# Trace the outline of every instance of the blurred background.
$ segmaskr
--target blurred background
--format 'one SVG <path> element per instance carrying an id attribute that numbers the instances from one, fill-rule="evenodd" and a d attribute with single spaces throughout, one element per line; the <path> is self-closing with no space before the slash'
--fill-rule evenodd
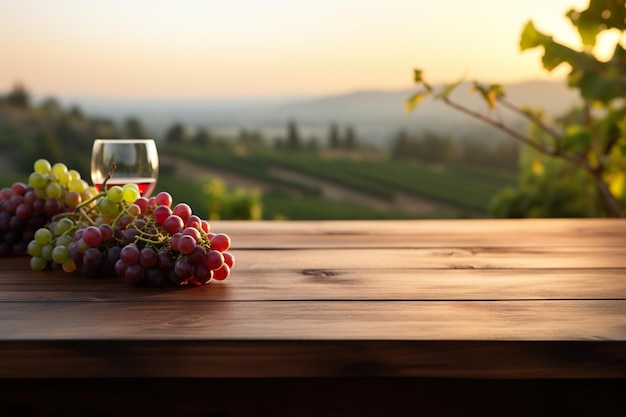
<path id="1" fill-rule="evenodd" d="M 501 85 L 508 101 L 522 108 L 539 108 L 546 121 L 575 116 L 582 103 L 580 90 L 567 85 L 570 67 L 562 65 L 549 72 L 542 65 L 542 48 L 520 51 L 520 37 L 527 22 L 564 45 L 584 50 L 577 30 L 564 15 L 570 9 L 584 10 L 589 0 L 527 0 L 521 3 L 492 0 L 425 2 L 403 0 L 231 1 L 159 1 L 0 0 L 0 182 L 25 181 L 37 157 L 65 163 L 88 179 L 91 144 L 95 138 L 155 138 L 162 163 L 156 191 L 165 190 L 210 219 L 356 219 L 514 217 L 572 217 L 609 215 L 587 171 L 574 164 L 555 165 L 506 133 L 430 97 L 409 113 L 405 104 L 415 91 L 414 68 L 423 68 L 430 85 L 439 86 L 465 79 L 454 91 L 454 100 L 525 135 L 532 129 L 523 113 L 491 109 L 473 87 L 472 80 Z M 623 149 L 603 177 L 623 215 Z M 623 42 L 624 30 L 607 30 L 594 46 L 593 55 L 606 62 L 614 55 L 616 42 Z M 612 16 L 625 12 L 623 1 L 610 1 Z M 624 131 L 610 145 L 623 146 Z"/>

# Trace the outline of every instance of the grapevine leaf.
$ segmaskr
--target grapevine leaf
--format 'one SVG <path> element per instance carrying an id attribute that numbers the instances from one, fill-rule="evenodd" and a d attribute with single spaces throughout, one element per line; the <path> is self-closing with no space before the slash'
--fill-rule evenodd
<path id="1" fill-rule="evenodd" d="M 620 198 L 624 195 L 624 191 L 626 187 L 626 174 L 622 171 L 618 171 L 607 174 L 605 178 L 609 186 L 610 191 L 615 197 Z"/>
<path id="2" fill-rule="evenodd" d="M 619 86 L 622 81 L 621 77 L 617 76 L 606 75 L 596 72 L 584 72 L 580 77 L 576 85 L 580 90 L 582 97 L 592 100 L 595 100 L 607 103 L 614 99 L 622 96 Z"/>
<path id="3" fill-rule="evenodd" d="M 423 75 L 423 70 L 419 69 L 414 69 L 414 82 L 419 85 L 423 85 L 429 92 L 432 91 L 432 87 L 424 80 Z"/>
<path id="4" fill-rule="evenodd" d="M 574 26 L 576 26 L 583 45 L 594 47 L 596 43 L 596 39 L 599 31 L 599 25 L 591 20 L 583 17 L 589 15 L 584 15 L 580 13 L 574 9 L 571 9 L 566 15 L 570 20 Z"/>
<path id="5" fill-rule="evenodd" d="M 522 31 L 520 42 L 520 48 L 522 51 L 533 48 L 542 46 L 544 49 L 544 54 L 542 58 L 543 65 L 546 70 L 551 71 L 563 63 L 568 63 L 574 68 L 581 66 L 588 68 L 592 65 L 599 63 L 592 56 L 584 52 L 580 52 L 554 41 L 553 38 L 542 33 L 536 29 L 530 20 Z"/>
<path id="6" fill-rule="evenodd" d="M 537 155 L 535 158 L 533 158 L 531 166 L 531 170 L 534 175 L 542 175 L 544 172 L 544 168 L 543 164 L 541 160 Z"/>
<path id="7" fill-rule="evenodd" d="M 535 27 L 532 21 L 528 21 L 524 28 L 523 28 L 520 40 L 520 50 L 523 51 L 527 49 L 534 48 L 539 46 L 543 46 L 551 42 L 552 42 L 552 38 L 538 31 Z"/>
<path id="8" fill-rule="evenodd" d="M 424 90 L 418 92 L 413 94 L 405 103 L 405 108 L 407 112 L 411 112 L 418 104 L 430 94 L 430 91 Z"/>
<path id="9" fill-rule="evenodd" d="M 437 96 L 439 98 L 446 98 L 464 81 L 464 77 L 453 83 L 445 85 L 442 90 Z"/>
<path id="10" fill-rule="evenodd" d="M 528 117 L 540 119 L 543 118 L 545 112 L 542 108 L 536 107 L 525 106 L 521 106 L 519 110 L 523 113 L 527 115 Z"/>
<path id="11" fill-rule="evenodd" d="M 476 82 L 474 84 L 474 89 L 479 92 L 484 99 L 487 103 L 490 109 L 494 109 L 496 106 L 499 98 L 504 97 L 504 91 L 501 85 L 497 84 L 486 86 L 480 84 Z"/>
<path id="12" fill-rule="evenodd" d="M 626 49 L 619 43 L 617 43 L 614 50 L 613 55 L 610 61 L 611 64 L 615 66 L 625 68 L 626 66 Z"/>
<path id="13" fill-rule="evenodd" d="M 574 9 L 569 10 L 566 15 L 577 29 L 584 45 L 592 47 L 595 46 L 597 37 L 600 32 L 610 29 L 616 29 L 620 31 L 626 30 L 626 8 L 623 1 L 617 0 L 590 0 L 587 9 L 580 12 Z"/>
<path id="14" fill-rule="evenodd" d="M 589 131 L 583 127 L 578 125 L 572 125 L 567 127 L 563 133 L 562 145 L 565 150 L 574 153 L 579 154 L 585 151 L 588 147 L 591 141 L 591 135 Z"/>
<path id="15" fill-rule="evenodd" d="M 414 72 L 414 82 L 419 84 L 423 82 L 423 70 L 419 69 L 415 69 Z"/>

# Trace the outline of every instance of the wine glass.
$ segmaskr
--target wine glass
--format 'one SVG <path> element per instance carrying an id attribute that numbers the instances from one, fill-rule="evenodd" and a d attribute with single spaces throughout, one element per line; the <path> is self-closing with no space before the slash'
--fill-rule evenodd
<path id="1" fill-rule="evenodd" d="M 103 183 L 112 170 L 112 176 L 106 182 L 108 188 L 115 185 L 123 185 L 129 183 L 134 183 L 138 185 L 142 197 L 149 197 L 155 188 L 158 175 L 159 164 L 157 148 L 154 140 L 150 139 L 96 139 L 93 144 L 91 160 L 91 178 L 95 187 L 100 191 Z M 112 169 L 113 163 L 116 166 Z"/>

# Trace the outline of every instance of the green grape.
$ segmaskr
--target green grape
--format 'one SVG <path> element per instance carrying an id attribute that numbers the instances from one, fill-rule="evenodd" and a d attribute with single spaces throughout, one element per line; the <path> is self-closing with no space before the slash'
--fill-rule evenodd
<path id="1" fill-rule="evenodd" d="M 68 185 L 71 179 L 70 174 L 67 172 L 61 172 L 57 177 L 57 182 L 58 180 L 59 184 L 66 186 Z"/>
<path id="2" fill-rule="evenodd" d="M 63 195 L 63 188 L 59 183 L 55 182 L 51 182 L 46 188 L 46 193 L 48 197 L 49 198 L 60 199 Z"/>
<path id="3" fill-rule="evenodd" d="M 74 221 L 66 217 L 64 217 L 55 222 L 55 231 L 57 236 L 66 234 L 67 233 L 74 227 Z"/>
<path id="4" fill-rule="evenodd" d="M 39 244 L 43 246 L 51 242 L 52 238 L 52 234 L 50 230 L 47 228 L 40 228 L 35 232 L 34 236 L 34 240 Z"/>
<path id="5" fill-rule="evenodd" d="M 37 172 L 32 172 L 34 173 L 31 173 L 28 180 L 28 184 L 35 189 L 40 189 L 45 188 L 48 182 L 48 181 L 45 175 L 41 173 Z"/>
<path id="6" fill-rule="evenodd" d="M 118 216 L 120 212 L 118 204 L 114 202 L 109 198 L 106 197 L 101 199 L 98 203 L 98 208 L 103 216 L 107 218 L 114 218 Z"/>
<path id="7" fill-rule="evenodd" d="M 128 184 L 123 187 L 124 188 L 124 192 L 123 199 L 128 203 L 134 203 L 141 195 L 138 188 L 135 184 L 131 184 L 135 186 L 133 187 L 127 187 Z"/>
<path id="8" fill-rule="evenodd" d="M 107 198 L 116 203 L 122 201 L 124 197 L 124 190 L 121 186 L 115 185 L 110 188 L 107 192 Z"/>
<path id="9" fill-rule="evenodd" d="M 42 188 L 34 188 L 35 196 L 36 194 L 37 198 L 41 198 L 43 199 L 47 198 L 46 188 L 45 186 Z"/>
<path id="10" fill-rule="evenodd" d="M 39 159 L 35 161 L 33 168 L 35 173 L 45 174 L 50 172 L 51 170 L 51 166 L 50 162 L 45 159 Z"/>
<path id="11" fill-rule="evenodd" d="M 71 191 L 75 191 L 81 193 L 87 189 L 88 188 L 88 184 L 83 180 L 79 179 L 72 179 L 68 185 L 68 189 Z"/>
<path id="12" fill-rule="evenodd" d="M 67 247 L 63 246 L 55 246 L 53 250 L 52 249 L 51 257 L 53 261 L 59 264 L 61 264 L 65 262 L 69 257 L 70 259 L 70 251 Z"/>
<path id="13" fill-rule="evenodd" d="M 138 192 L 140 192 L 139 187 L 137 184 L 133 183 L 127 183 L 122 186 L 124 190 L 131 189 L 133 189 L 137 191 Z"/>
<path id="14" fill-rule="evenodd" d="M 43 246 L 42 249 L 41 257 L 47 261 L 51 261 L 52 259 L 52 252 L 54 248 L 54 247 L 51 242 Z"/>
<path id="15" fill-rule="evenodd" d="M 54 175 L 58 177 L 62 173 L 64 173 L 68 171 L 68 169 L 66 165 L 62 163 L 55 163 L 52 167 L 52 172 Z"/>
<path id="16" fill-rule="evenodd" d="M 32 270 L 37 271 L 41 271 L 45 269 L 47 265 L 47 261 L 41 257 L 39 256 L 33 256 L 30 260 L 30 265 Z"/>
<path id="17" fill-rule="evenodd" d="M 81 174 L 76 170 L 72 169 L 68 171 L 68 174 L 72 180 L 80 180 L 81 178 Z"/>
<path id="18" fill-rule="evenodd" d="M 68 235 L 61 235 L 63 236 L 59 236 L 55 241 L 56 246 L 63 246 L 67 247 L 73 242 L 73 238 Z"/>
<path id="19" fill-rule="evenodd" d="M 42 245 L 41 245 L 34 240 L 32 240 L 27 246 L 27 253 L 31 256 L 41 256 L 42 249 Z"/>
<path id="20" fill-rule="evenodd" d="M 81 253 L 85 253 L 91 246 L 89 245 L 81 238 L 76 242 L 76 246 L 79 252 Z"/>

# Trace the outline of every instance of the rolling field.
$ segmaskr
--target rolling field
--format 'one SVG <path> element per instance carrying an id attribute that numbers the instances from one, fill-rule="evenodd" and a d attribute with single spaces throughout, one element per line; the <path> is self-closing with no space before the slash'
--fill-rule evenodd
<path id="1" fill-rule="evenodd" d="M 173 177 L 181 177 L 189 163 L 206 168 L 206 175 L 218 176 L 222 173 L 232 174 L 240 178 L 248 178 L 263 186 L 264 218 L 319 219 L 437 217 L 482 217 L 488 215 L 488 206 L 492 197 L 505 186 L 515 184 L 517 175 L 512 172 L 477 167 L 445 166 L 433 166 L 409 162 L 384 159 L 361 159 L 346 157 L 323 158 L 311 153 L 262 150 L 238 154 L 227 149 L 213 147 L 204 149 L 186 145 L 165 145 L 159 149 L 163 155 L 175 157 L 178 162 Z M 174 187 L 178 190 L 191 187 L 191 183 L 183 181 Z M 239 186 L 236 180 L 231 180 L 228 185 Z"/>

